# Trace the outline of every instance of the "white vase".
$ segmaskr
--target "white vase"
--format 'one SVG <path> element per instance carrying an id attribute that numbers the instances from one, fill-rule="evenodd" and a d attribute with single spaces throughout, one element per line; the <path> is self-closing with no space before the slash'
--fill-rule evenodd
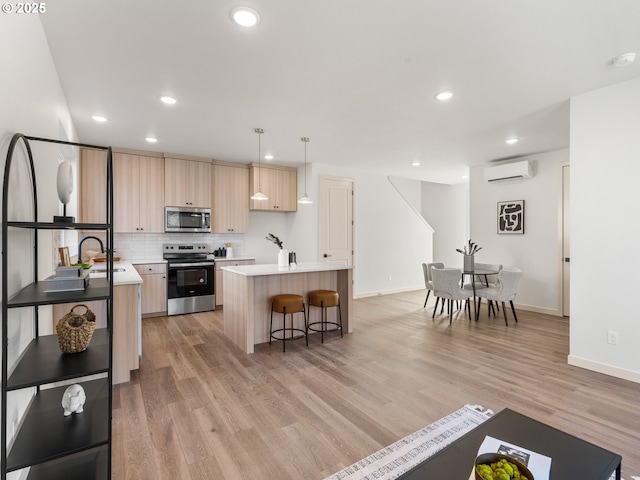
<path id="1" fill-rule="evenodd" d="M 289 264 L 289 257 L 287 249 L 280 249 L 279 253 L 278 254 L 278 267 L 281 268 L 288 268 Z"/>
<path id="2" fill-rule="evenodd" d="M 233 257 L 233 248 L 231 247 L 226 247 L 226 258 L 228 259 L 232 259 Z"/>

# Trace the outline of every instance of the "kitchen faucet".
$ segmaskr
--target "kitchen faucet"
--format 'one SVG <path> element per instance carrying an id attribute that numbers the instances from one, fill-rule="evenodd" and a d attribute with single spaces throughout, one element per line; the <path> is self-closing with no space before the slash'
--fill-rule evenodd
<path id="1" fill-rule="evenodd" d="M 88 239 L 94 239 L 98 241 L 100 245 L 101 251 L 101 253 L 105 253 L 105 251 L 103 243 L 101 239 L 97 237 L 93 236 L 86 236 L 81 239 L 78 245 L 78 254 L 77 259 L 78 263 L 82 263 L 82 258 L 81 251 L 83 242 Z"/>

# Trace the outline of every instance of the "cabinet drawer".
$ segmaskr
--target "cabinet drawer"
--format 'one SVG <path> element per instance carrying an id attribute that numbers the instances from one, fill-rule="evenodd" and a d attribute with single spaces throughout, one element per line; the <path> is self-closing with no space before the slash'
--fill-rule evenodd
<path id="1" fill-rule="evenodd" d="M 166 263 L 151 263 L 149 264 L 135 264 L 134 266 L 137 271 L 140 275 L 149 274 L 166 274 L 167 268 Z"/>

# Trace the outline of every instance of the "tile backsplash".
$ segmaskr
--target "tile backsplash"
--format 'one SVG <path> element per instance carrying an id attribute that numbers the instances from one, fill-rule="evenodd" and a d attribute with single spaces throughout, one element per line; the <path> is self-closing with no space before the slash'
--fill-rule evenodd
<path id="1" fill-rule="evenodd" d="M 116 252 L 124 261 L 135 262 L 157 261 L 162 259 L 162 244 L 193 243 L 202 243 L 207 245 L 209 253 L 226 245 L 224 243 L 231 243 L 234 251 L 234 257 L 241 257 L 244 253 L 244 235 L 232 234 L 180 233 L 158 233 L 154 234 L 148 233 L 114 233 L 114 248 Z M 104 232 L 87 231 L 78 233 L 78 238 L 61 238 L 57 236 L 54 240 L 54 246 L 68 245 L 72 256 L 77 254 L 77 243 L 85 236 L 89 235 L 96 236 L 106 243 L 106 236 Z M 96 242 L 88 239 L 83 246 L 83 251 L 90 249 L 96 250 L 100 248 Z M 57 256 L 57 247 L 53 253 Z"/>
<path id="2" fill-rule="evenodd" d="M 130 234 L 114 234 L 114 248 L 123 260 L 132 262 L 157 260 L 162 259 L 162 248 L 163 244 L 182 243 L 202 243 L 208 245 L 208 251 L 212 252 L 216 249 L 225 246 L 225 243 L 232 243 L 235 258 L 243 255 L 244 249 L 244 237 L 237 234 L 231 234 L 227 235 L 221 234 L 187 233 L 153 234 L 146 234 L 132 233 Z"/>

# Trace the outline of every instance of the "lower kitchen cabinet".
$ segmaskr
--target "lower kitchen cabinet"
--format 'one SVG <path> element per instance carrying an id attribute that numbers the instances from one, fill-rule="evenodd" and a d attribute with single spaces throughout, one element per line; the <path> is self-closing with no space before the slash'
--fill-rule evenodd
<path id="1" fill-rule="evenodd" d="M 114 320 L 113 339 L 113 367 L 112 380 L 114 384 L 130 382 L 130 371 L 139 369 L 139 355 L 140 315 L 139 306 L 140 284 L 131 284 L 129 285 L 119 285 L 114 287 L 113 300 L 113 316 Z"/>
<path id="2" fill-rule="evenodd" d="M 142 315 L 148 317 L 166 315 L 167 309 L 167 267 L 166 263 L 149 263 L 147 264 L 138 264 L 134 265 L 137 271 L 142 278 L 143 282 L 142 287 Z"/>
<path id="3" fill-rule="evenodd" d="M 138 301 L 140 288 L 140 284 L 114 285 L 113 292 L 113 353 L 112 384 L 116 384 L 130 382 L 130 371 L 139 369 L 139 322 L 140 314 Z M 105 302 L 99 301 L 82 302 L 96 315 L 96 329 L 105 328 L 107 315 Z M 69 312 L 76 303 L 58 304 L 53 306 L 53 329 L 60 318 Z M 92 338 L 90 346 L 97 340 Z"/>
<path id="4" fill-rule="evenodd" d="M 219 259 L 215 259 L 215 303 L 216 307 L 223 306 L 223 274 L 222 267 L 230 266 L 247 265 L 251 265 L 255 264 L 255 260 L 253 259 L 236 260 L 232 259 L 227 260 Z"/>

